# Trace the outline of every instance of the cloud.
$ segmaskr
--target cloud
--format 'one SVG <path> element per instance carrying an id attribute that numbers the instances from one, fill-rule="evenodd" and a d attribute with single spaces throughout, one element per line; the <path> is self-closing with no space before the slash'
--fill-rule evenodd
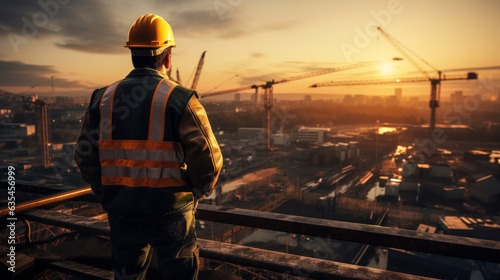
<path id="1" fill-rule="evenodd" d="M 69 1 L 65 4 L 59 4 L 58 0 L 44 0 L 42 1 L 9 1 L 9 4 L 0 6 L 0 35 L 15 34 L 29 40 L 42 40 L 48 37 L 57 38 L 56 46 L 62 48 L 84 52 L 113 54 L 114 53 L 125 53 L 127 49 L 123 48 L 131 22 L 123 20 L 123 14 L 128 15 L 137 3 L 127 2 L 123 5 L 100 0 Z M 152 10 L 165 10 L 166 18 L 176 33 L 180 33 L 189 37 L 210 36 L 225 39 L 233 39 L 261 32 L 279 32 L 294 26 L 298 22 L 277 22 L 259 25 L 246 22 L 238 7 L 225 11 L 223 19 L 214 6 L 201 1 L 176 1 L 159 1 L 143 3 L 141 7 L 153 7 Z M 51 6 L 43 5 L 38 3 L 49 3 L 56 4 Z M 24 44 L 18 43 L 21 51 Z"/>
<path id="2" fill-rule="evenodd" d="M 225 13 L 222 19 L 215 9 L 207 9 L 191 9 L 172 13 L 168 20 L 172 25 L 174 32 L 180 32 L 184 35 L 190 37 L 208 36 L 208 35 L 224 39 L 230 39 L 239 38 L 248 35 L 253 35 L 257 33 L 264 32 L 283 31 L 294 26 L 299 23 L 295 21 L 280 22 L 272 23 L 250 27 L 248 23 L 244 22 L 242 17 L 236 8 Z"/>
<path id="3" fill-rule="evenodd" d="M 6 61 L 0 60 L 0 87 L 25 87 L 27 88 L 33 86 L 50 86 L 50 81 L 48 81 L 51 76 L 55 75 L 54 80 L 54 86 L 58 88 L 82 88 L 92 89 L 93 84 L 88 83 L 84 83 L 80 81 L 70 80 L 57 77 L 58 72 L 54 68 L 53 66 L 45 65 L 39 65 L 27 64 L 17 61 Z"/>
<path id="4" fill-rule="evenodd" d="M 70 3 L 68 7 L 68 12 L 63 13 L 58 20 L 60 28 L 60 33 L 64 35 L 63 41 L 56 44 L 61 47 L 87 52 L 98 53 L 124 53 L 127 51 L 122 47 L 125 43 L 129 26 L 124 26 L 116 20 L 118 17 L 113 15 L 101 2 L 95 0 L 87 1 L 75 1 Z"/>
<path id="5" fill-rule="evenodd" d="M 185 36 L 194 37 L 201 35 L 213 35 L 217 37 L 232 37 L 244 32 L 236 17 L 235 17 L 233 13 L 228 13 L 222 21 L 215 10 L 207 9 L 191 9 L 177 12 L 171 14 L 169 22 L 171 23 L 172 27 L 176 33 L 181 33 Z"/>
<path id="6" fill-rule="evenodd" d="M 255 53 L 251 53 L 250 56 L 253 58 L 261 58 L 265 56 L 265 55 L 264 53 L 256 52 Z"/>
<path id="7" fill-rule="evenodd" d="M 123 31 L 129 27 L 119 21 L 119 17 L 113 15 L 113 11 L 106 6 L 106 2 L 95 0 L 87 0 L 85 1 L 70 1 L 66 4 L 58 4 L 58 1 L 9 1 L 9 4 L 0 6 L 0 33 L 5 36 L 9 34 L 15 34 L 29 40 L 36 40 L 45 38 L 49 36 L 56 36 L 61 39 L 55 45 L 62 48 L 94 53 L 120 53 L 125 52 L 122 46 L 126 40 L 126 35 Z M 42 5 L 38 3 L 52 3 L 52 6 Z M 18 47 L 22 49 L 22 44 Z"/>

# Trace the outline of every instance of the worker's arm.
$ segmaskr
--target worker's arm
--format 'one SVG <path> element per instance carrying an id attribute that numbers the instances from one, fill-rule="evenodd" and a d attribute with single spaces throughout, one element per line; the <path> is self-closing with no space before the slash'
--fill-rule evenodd
<path id="1" fill-rule="evenodd" d="M 187 166 L 187 172 L 189 183 L 194 187 L 193 192 L 196 200 L 211 192 L 218 179 L 223 163 L 222 155 L 219 146 L 211 128 L 207 115 L 205 110 L 194 94 L 188 104 L 179 124 L 179 132 L 185 155 L 185 162 Z"/>
<path id="2" fill-rule="evenodd" d="M 80 169 L 82 178 L 86 182 L 90 184 L 95 194 L 100 194 L 102 189 L 101 182 L 101 170 L 98 152 L 98 129 L 92 129 L 90 114 L 90 108 L 92 104 L 92 99 L 85 113 L 82 127 L 80 135 L 77 141 L 77 146 L 75 152 L 75 160 Z"/>

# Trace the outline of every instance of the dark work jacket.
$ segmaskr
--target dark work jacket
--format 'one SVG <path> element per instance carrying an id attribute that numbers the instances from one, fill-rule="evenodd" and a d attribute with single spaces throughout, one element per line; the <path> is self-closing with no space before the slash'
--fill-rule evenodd
<path id="1" fill-rule="evenodd" d="M 199 102 L 195 92 L 172 82 L 160 72 L 150 68 L 139 68 L 132 71 L 124 79 L 106 87 L 94 91 L 85 115 L 75 154 L 75 159 L 81 171 L 82 178 L 89 183 L 96 194 L 102 194 L 102 204 L 104 209 L 113 214 L 126 217 L 157 217 L 178 211 L 202 196 L 210 193 L 214 186 L 220 173 L 223 161 L 219 146 L 213 133 L 204 108 Z M 168 162 L 172 159 L 162 159 L 163 154 L 154 150 L 140 151 L 146 157 L 141 160 L 132 158 L 127 154 L 131 151 L 122 152 L 123 148 L 131 143 L 138 143 L 148 149 L 152 147 L 169 145 L 177 147 L 174 152 L 166 151 L 165 155 L 175 154 L 178 159 L 174 162 Z M 161 110 L 162 106 L 157 107 L 155 100 L 159 100 L 160 90 L 164 85 L 171 85 L 161 114 L 152 113 L 153 107 Z M 151 140 L 152 124 L 162 121 L 162 133 L 156 133 L 161 139 Z M 104 134 L 107 120 L 110 124 L 109 135 Z M 176 174 L 173 179 L 160 177 L 170 177 L 169 172 Z M 111 108 L 109 113 L 103 108 Z M 123 154 L 115 155 L 116 150 Z M 112 105 L 106 107 L 105 102 Z M 123 145 L 111 150 L 117 145 Z"/>

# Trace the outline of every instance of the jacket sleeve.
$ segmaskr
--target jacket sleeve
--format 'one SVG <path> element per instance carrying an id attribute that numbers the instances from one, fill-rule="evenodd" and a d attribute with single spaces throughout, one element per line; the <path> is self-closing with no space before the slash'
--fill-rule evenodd
<path id="1" fill-rule="evenodd" d="M 92 103 L 91 101 L 88 109 L 86 110 L 80 135 L 79 135 L 75 152 L 75 160 L 81 172 L 82 179 L 86 182 L 90 184 L 92 189 L 95 194 L 100 194 L 102 189 L 101 182 L 101 169 L 98 152 L 98 129 L 92 129 L 90 114 L 90 107 Z"/>
<path id="2" fill-rule="evenodd" d="M 181 119 L 179 126 L 179 133 L 185 156 L 185 162 L 187 166 L 187 172 L 189 183 L 193 185 L 193 192 L 196 199 L 200 198 L 204 195 L 208 195 L 214 188 L 223 165 L 223 160 L 220 148 L 214 135 L 205 110 L 201 103 L 198 100 L 194 94 L 189 102 Z"/>

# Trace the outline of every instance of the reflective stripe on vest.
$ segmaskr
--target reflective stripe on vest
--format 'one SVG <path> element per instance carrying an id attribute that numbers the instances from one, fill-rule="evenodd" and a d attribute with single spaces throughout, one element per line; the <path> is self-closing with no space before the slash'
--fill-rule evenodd
<path id="1" fill-rule="evenodd" d="M 99 105 L 100 111 L 99 136 L 99 140 L 111 140 L 111 123 L 112 109 L 114 94 L 118 85 L 121 81 L 121 80 L 114 83 L 107 87 L 101 99 L 100 106 Z"/>
<path id="2" fill-rule="evenodd" d="M 150 112 L 149 136 L 148 139 L 154 141 L 162 141 L 164 133 L 165 108 L 170 95 L 172 91 L 175 87 L 175 85 L 169 83 L 165 80 L 162 80 L 157 87 L 154 94 Z"/>
<path id="3" fill-rule="evenodd" d="M 101 117 L 99 149 L 99 154 L 101 166 L 101 185 L 122 185 L 130 187 L 145 187 L 158 188 L 178 186 L 185 186 L 185 182 L 180 168 L 184 166 L 184 154 L 180 142 L 164 142 L 165 111 L 168 98 L 176 85 L 166 80 L 162 80 L 156 87 L 151 105 L 148 140 L 112 140 L 112 108 L 114 93 L 119 82 L 114 83 L 107 88 L 101 100 Z M 104 120 L 109 116 L 109 122 Z"/>

